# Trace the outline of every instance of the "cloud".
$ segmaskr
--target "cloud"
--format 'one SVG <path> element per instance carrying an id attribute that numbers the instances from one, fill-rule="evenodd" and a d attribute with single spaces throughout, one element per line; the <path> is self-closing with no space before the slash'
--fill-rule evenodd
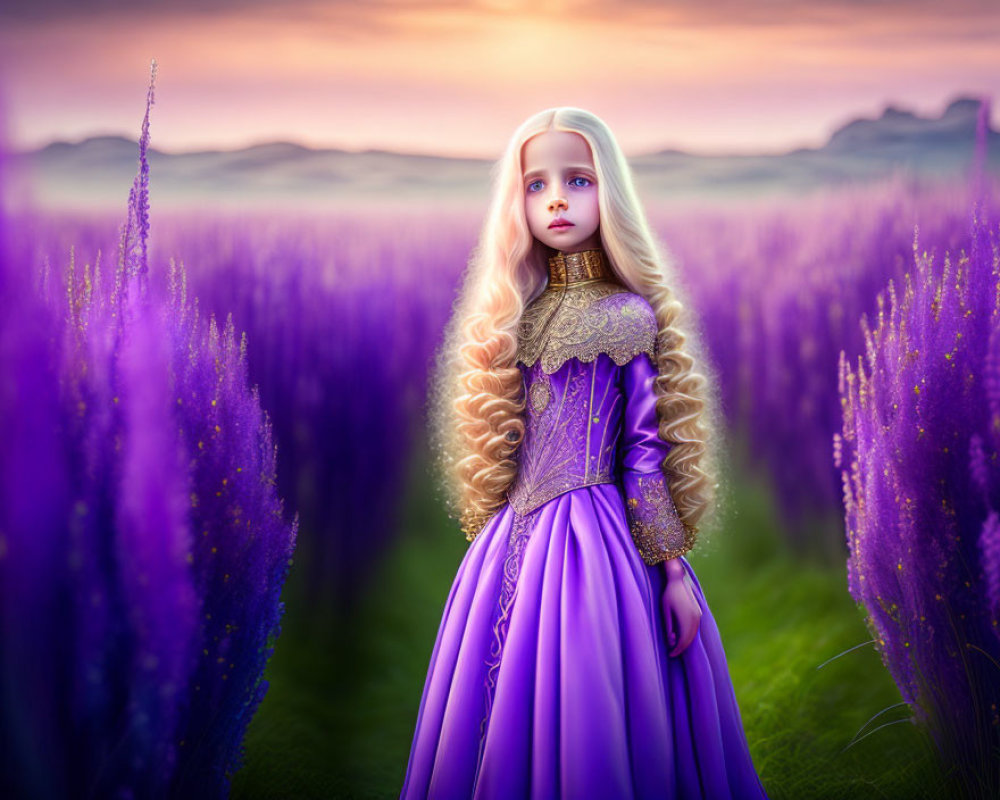
<path id="1" fill-rule="evenodd" d="M 500 16 L 568 16 L 572 22 L 605 19 L 699 25 L 781 26 L 796 23 L 848 24 L 859 19 L 891 18 L 904 27 L 916 20 L 942 19 L 995 20 L 1000 16 L 997 0 L 952 0 L 946 6 L 938 0 L 719 0 L 707 3 L 702 0 L 512 0 L 363 0 L 169 0 L 6 0 L 0 7 L 0 19 L 37 24 L 74 18 L 114 17 L 141 18 L 167 18 L 243 14 L 252 16 L 263 13 L 276 17 L 342 18 L 360 26 L 380 27 L 391 23 L 393 16 L 444 13 L 490 14 Z"/>
<path id="2" fill-rule="evenodd" d="M 448 7 L 448 3 L 425 0 L 410 2 L 403 0 L 294 0 L 170 0 L 166 3 L 155 0 L 27 0 L 6 0 L 0 7 L 0 18 L 28 25 L 42 25 L 76 19 L 117 19 L 126 20 L 191 18 L 225 16 L 266 16 L 288 20 L 305 17 L 341 18 L 361 27 L 378 26 L 391 19 L 393 14 L 402 10 L 435 10 Z"/>
<path id="3" fill-rule="evenodd" d="M 673 19 L 687 23 L 738 25 L 760 25 L 779 26 L 812 22 L 845 23 L 874 18 L 893 19 L 904 28 L 912 20 L 948 18 L 998 19 L 1000 8 L 995 0 L 954 0 L 945 7 L 939 0 L 806 0 L 714 0 L 710 4 L 699 0 L 623 0 L 612 5 L 604 2 L 591 2 L 587 4 L 594 10 L 600 9 L 606 12 L 613 8 L 616 17 L 620 13 L 665 21 Z"/>
<path id="4" fill-rule="evenodd" d="M 956 91 L 997 94 L 1000 84 L 995 65 L 1000 16 L 997 0 L 958 0 L 945 11 L 932 0 L 815 0 L 808 4 L 779 0 L 716 0 L 708 5 L 688 0 L 621 0 L 613 6 L 596 0 L 364 0 L 176 0 L 172 2 L 35 0 L 0 0 L 0 72 L 16 112 L 14 133 L 20 145 L 97 131 L 132 130 L 135 98 L 142 95 L 151 57 L 158 58 L 163 97 L 161 134 L 176 147 L 292 136 L 307 143 L 418 149 L 430 153 L 445 147 L 483 155 L 503 146 L 501 134 L 529 112 L 553 105 L 578 105 L 617 120 L 641 120 L 624 128 L 635 131 L 633 147 L 779 146 L 789 142 L 815 144 L 821 132 L 859 110 L 877 111 L 888 98 L 929 112 Z M 4 17 L 23 13 L 11 24 Z"/>

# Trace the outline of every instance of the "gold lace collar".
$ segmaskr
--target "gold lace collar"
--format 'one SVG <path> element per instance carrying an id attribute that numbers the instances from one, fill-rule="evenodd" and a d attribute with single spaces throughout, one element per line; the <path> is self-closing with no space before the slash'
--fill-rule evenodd
<path id="1" fill-rule="evenodd" d="M 576 252 L 567 253 L 559 252 L 548 259 L 548 265 L 549 287 L 566 287 L 601 280 L 613 280 L 612 272 L 603 249 L 592 249 Z"/>
<path id="2" fill-rule="evenodd" d="M 551 374 L 570 358 L 575 357 L 583 363 L 594 361 L 601 352 L 609 355 L 620 367 L 640 352 L 646 352 L 655 361 L 658 329 L 655 315 L 648 302 L 622 285 L 604 280 L 588 280 L 572 286 L 544 292 L 525 309 L 519 322 L 517 360 L 529 367 L 541 360 L 543 373 Z"/>

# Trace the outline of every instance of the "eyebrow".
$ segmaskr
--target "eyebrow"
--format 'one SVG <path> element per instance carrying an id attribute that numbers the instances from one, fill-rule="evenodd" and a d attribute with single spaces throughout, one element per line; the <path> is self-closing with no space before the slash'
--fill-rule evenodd
<path id="1" fill-rule="evenodd" d="M 595 171 L 593 168 L 586 165 L 573 165 L 568 167 L 564 171 L 565 173 L 574 172 L 586 172 L 593 175 Z M 524 179 L 526 179 L 545 174 L 546 170 L 542 169 L 534 169 L 524 174 Z"/>

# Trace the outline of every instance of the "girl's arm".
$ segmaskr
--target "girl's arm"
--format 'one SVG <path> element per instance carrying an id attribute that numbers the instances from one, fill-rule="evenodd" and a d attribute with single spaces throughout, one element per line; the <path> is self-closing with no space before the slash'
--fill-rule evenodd
<path id="1" fill-rule="evenodd" d="M 693 547 L 695 539 L 682 523 L 676 511 L 661 465 L 671 446 L 659 438 L 653 381 L 657 375 L 657 369 L 647 353 L 639 353 L 621 368 L 624 401 L 622 452 L 622 480 L 628 519 L 633 539 L 645 563 L 651 565 L 675 559 Z M 668 575 L 680 576 L 684 571 L 680 563 L 666 566 Z"/>
<path id="2" fill-rule="evenodd" d="M 661 603 L 670 656 L 678 656 L 686 650 L 697 634 L 702 613 L 679 556 L 693 548 L 694 537 L 679 519 L 660 465 L 671 447 L 659 437 L 653 383 L 658 371 L 647 353 L 640 353 L 622 368 L 622 384 L 624 396 L 622 476 L 626 502 L 626 511 L 633 539 L 645 563 L 652 565 L 663 562 L 667 577 Z"/>

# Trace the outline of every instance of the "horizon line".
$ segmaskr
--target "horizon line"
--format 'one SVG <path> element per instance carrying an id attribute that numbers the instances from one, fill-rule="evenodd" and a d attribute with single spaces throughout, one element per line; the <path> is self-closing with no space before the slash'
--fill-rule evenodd
<path id="1" fill-rule="evenodd" d="M 949 109 L 958 102 L 967 101 L 980 102 L 985 99 L 992 104 L 991 113 L 987 123 L 989 131 L 995 133 L 994 120 L 1000 125 L 1000 104 L 993 105 L 991 96 L 966 91 L 952 93 L 951 98 L 944 103 L 939 116 L 922 116 L 911 108 L 892 100 L 885 101 L 880 112 L 875 116 L 856 114 L 835 125 L 825 134 L 821 143 L 790 142 L 781 149 L 733 150 L 716 150 L 702 151 L 667 145 L 638 152 L 624 152 L 627 158 L 636 158 L 673 153 L 696 157 L 719 158 L 729 157 L 780 156 L 796 152 L 820 150 L 828 144 L 836 132 L 857 121 L 879 121 L 891 111 L 911 114 L 921 120 L 930 122 L 942 119 Z M 150 149 L 164 155 L 177 156 L 227 152 L 238 152 L 263 146 L 288 145 L 313 152 L 336 151 L 355 155 L 372 154 L 493 162 L 499 158 L 498 154 L 491 155 L 433 152 L 414 150 L 389 149 L 382 147 L 348 147 L 331 144 L 308 144 L 288 138 L 274 138 L 263 140 L 257 139 L 241 144 L 232 145 L 204 144 L 178 148 L 162 148 L 151 145 Z M 8 154 L 20 156 L 36 153 L 54 145 L 76 146 L 95 139 L 117 139 L 138 143 L 138 136 L 133 137 L 120 132 L 95 132 L 70 139 L 52 138 L 46 142 L 15 147 L 9 143 Z"/>

